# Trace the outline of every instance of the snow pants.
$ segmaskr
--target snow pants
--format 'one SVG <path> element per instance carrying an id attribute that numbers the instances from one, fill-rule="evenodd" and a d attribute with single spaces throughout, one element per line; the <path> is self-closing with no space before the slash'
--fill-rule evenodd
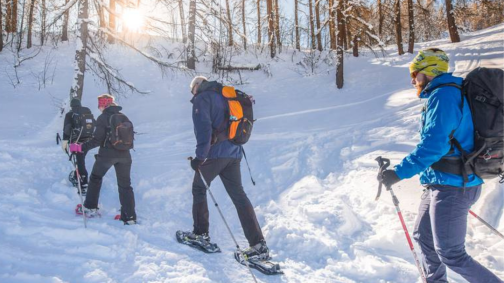
<path id="1" fill-rule="evenodd" d="M 76 159 L 77 167 L 79 171 L 81 180 L 81 186 L 84 186 L 88 184 L 88 174 L 85 163 L 85 160 L 87 152 L 78 152 L 80 153 L 75 153 Z M 77 176 L 75 171 L 74 175 L 76 181 L 77 180 Z"/>
<path id="2" fill-rule="evenodd" d="M 211 182 L 218 176 L 219 176 L 238 213 L 242 228 L 250 246 L 257 244 L 264 238 L 253 207 L 242 186 L 240 166 L 241 159 L 233 159 L 228 158 L 224 159 L 208 159 L 200 166 L 200 170 L 205 179 L 206 183 L 210 186 Z M 202 181 L 199 173 L 195 172 L 192 189 L 193 199 L 193 206 L 192 210 L 194 225 L 194 233 L 198 234 L 209 233 L 209 214 L 207 201 L 206 188 Z"/>
<path id="3" fill-rule="evenodd" d="M 111 167 L 114 166 L 116 173 L 121 209 L 121 221 L 136 220 L 135 206 L 135 202 L 133 190 L 131 186 L 130 172 L 131 172 L 132 161 L 130 157 L 122 157 L 118 158 L 108 157 L 103 157 L 99 155 L 95 155 L 96 160 L 90 177 L 86 199 L 83 205 L 87 208 L 92 209 L 98 208 L 99 197 L 102 184 L 102 180 L 104 176 Z"/>
<path id="4" fill-rule="evenodd" d="M 413 236 L 421 248 L 421 256 L 428 283 L 448 282 L 447 278 L 446 267 L 459 274 L 471 283 L 499 283 L 504 282 L 468 255 L 465 249 L 465 240 L 469 208 L 479 199 L 481 192 L 481 185 L 472 187 L 462 188 L 443 185 L 430 185 L 420 205 L 414 229 Z"/>

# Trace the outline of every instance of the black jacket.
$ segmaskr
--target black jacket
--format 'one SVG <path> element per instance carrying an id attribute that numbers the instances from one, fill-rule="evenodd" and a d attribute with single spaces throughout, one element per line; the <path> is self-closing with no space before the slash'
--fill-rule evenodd
<path id="1" fill-rule="evenodd" d="M 82 144 L 82 151 L 85 152 L 99 146 L 100 147 L 98 155 L 103 157 L 120 158 L 122 157 L 131 158 L 129 150 L 121 151 L 117 150 L 113 148 L 108 138 L 108 134 L 110 129 L 110 117 L 114 114 L 121 113 L 122 107 L 118 106 L 108 106 L 103 112 L 96 120 L 96 127 L 92 138 L 88 141 Z"/>
<path id="2" fill-rule="evenodd" d="M 71 110 L 65 115 L 63 131 L 63 140 L 70 140 L 70 142 L 77 142 L 76 139 L 77 137 L 75 131 L 73 134 L 72 132 L 74 128 L 73 121 L 73 117 L 74 113 L 83 114 L 92 114 L 91 110 L 89 108 L 85 107 L 78 106 L 76 107 L 72 107 L 72 110 Z M 85 140 L 83 139 L 82 139 L 78 142 L 82 142 Z"/>

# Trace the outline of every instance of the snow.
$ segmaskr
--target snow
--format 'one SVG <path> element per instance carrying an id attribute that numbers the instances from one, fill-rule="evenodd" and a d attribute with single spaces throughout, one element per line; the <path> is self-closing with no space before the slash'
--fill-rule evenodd
<path id="1" fill-rule="evenodd" d="M 103 218 L 89 220 L 87 230 L 72 211 L 80 199 L 67 180 L 71 165 L 61 148 L 54 144 L 56 132 L 61 131 L 63 120 L 58 108 L 66 105 L 73 74 L 74 43 L 62 43 L 52 54 L 57 68 L 54 82 L 38 91 L 38 83 L 33 75 L 44 68 L 44 59 L 50 50 L 47 46 L 37 58 L 22 63 L 18 70 L 23 83 L 12 89 L 5 74 L 0 75 L 0 193 L 0 282 L 251 282 L 249 271 L 233 259 L 234 245 L 216 210 L 210 206 L 211 235 L 224 251 L 220 254 L 208 255 L 178 244 L 175 239 L 175 230 L 192 228 L 191 203 L 192 172 L 186 158 L 194 154 L 195 141 L 192 127 L 189 85 L 191 77 L 181 73 L 162 77 L 157 67 L 138 53 L 119 46 L 110 47 L 106 55 L 110 63 L 138 88 L 152 90 L 149 95 L 129 95 L 117 98 L 139 133 L 133 155 L 132 179 L 140 225 L 124 226 L 113 219 L 119 207 L 115 175 L 112 169 L 104 178 L 100 201 Z M 384 191 L 379 201 L 374 201 L 377 189 L 375 157 L 382 155 L 396 164 L 416 145 L 421 105 L 409 83 L 408 64 L 414 56 L 410 54 L 398 56 L 394 47 L 387 47 L 387 57 L 376 58 L 367 53 L 358 58 L 345 57 L 345 86 L 341 91 L 335 88 L 335 71 L 321 60 L 314 72 L 299 72 L 297 63 L 305 59 L 303 53 L 284 50 L 279 59 L 271 61 L 266 53 L 233 56 L 233 65 L 264 64 L 269 71 L 240 72 L 245 84 L 236 87 L 255 96 L 257 121 L 252 139 L 245 147 L 256 185 L 252 187 L 244 162 L 242 173 L 245 189 L 253 204 L 273 255 L 283 265 L 285 276 L 270 277 L 255 272 L 259 282 L 420 282 L 414 262 L 389 194 Z M 447 51 L 451 59 L 450 68 L 457 76 L 479 66 L 504 68 L 504 24 L 492 28 L 463 35 L 461 43 L 453 44 L 447 39 L 417 44 L 414 49 L 436 46 Z M 504 279 L 504 242 L 475 219 L 468 218 L 467 251 L 480 262 Z M 499 230 L 504 233 L 504 187 L 494 181 L 486 183 L 482 197 L 472 209 Z M 395 188 L 408 229 L 412 231 L 422 190 L 417 177 L 400 183 Z M 237 240 L 244 247 L 246 243 L 236 212 L 220 181 L 212 183 L 212 190 Z M 83 101 L 98 116 L 95 98 L 107 89 L 96 83 L 92 75 L 86 74 Z M 206 75 L 210 75 L 211 60 L 204 58 L 197 67 Z M 466 282 L 459 276 L 449 271 L 450 282 Z M 95 150 L 87 156 L 87 169 L 91 171 Z M 0 62 L 9 62 L 10 54 L 6 51 L 0 53 Z M 10 67 L 2 65 L 6 72 L 13 72 Z"/>

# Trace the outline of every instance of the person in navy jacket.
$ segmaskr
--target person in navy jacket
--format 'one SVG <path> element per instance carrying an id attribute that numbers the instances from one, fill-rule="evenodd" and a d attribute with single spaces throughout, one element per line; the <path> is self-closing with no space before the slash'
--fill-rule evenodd
<path id="1" fill-rule="evenodd" d="M 456 159 L 462 155 L 450 140 L 453 136 L 460 144 L 464 151 L 471 152 L 474 146 L 474 127 L 469 106 L 459 88 L 463 80 L 448 73 L 448 57 L 444 51 L 434 48 L 420 51 L 410 65 L 412 84 L 417 88 L 419 97 L 426 100 L 422 116 L 422 125 L 420 133 L 420 140 L 415 149 L 392 170 L 385 170 L 378 178 L 384 185 L 389 186 L 418 174 L 421 182 L 427 189 L 422 197 L 413 235 L 421 249 L 424 271 L 428 282 L 447 282 L 446 266 L 470 282 L 503 282 L 488 270 L 468 255 L 465 249 L 465 238 L 467 227 L 467 218 L 470 207 L 477 201 L 481 193 L 482 179 L 472 173 L 466 176 L 444 172 L 441 168 L 434 165 L 443 158 Z"/>
<path id="2" fill-rule="evenodd" d="M 193 210 L 194 230 L 189 236 L 198 240 L 209 241 L 209 215 L 206 192 L 206 188 L 200 177 L 199 170 L 208 185 L 218 176 L 222 181 L 237 210 L 240 221 L 250 247 L 243 252 L 249 258 L 269 259 L 269 250 L 265 241 L 252 204 L 243 189 L 241 177 L 240 164 L 243 155 L 241 146 L 234 144 L 226 138 L 218 138 L 224 136 L 220 133 L 226 133 L 228 126 L 228 102 L 221 92 L 223 87 L 219 82 L 209 81 L 204 77 L 199 76 L 194 78 L 190 85 L 193 107 L 192 116 L 196 141 L 196 156 L 191 162 L 192 169 L 196 171 L 194 176 L 192 189 L 193 199 Z"/>

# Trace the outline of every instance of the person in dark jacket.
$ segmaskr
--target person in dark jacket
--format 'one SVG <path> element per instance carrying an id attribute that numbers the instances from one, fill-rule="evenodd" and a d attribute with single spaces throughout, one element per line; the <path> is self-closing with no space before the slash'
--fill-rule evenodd
<path id="1" fill-rule="evenodd" d="M 218 175 L 222 181 L 226 190 L 237 210 L 240 221 L 250 247 L 244 251 L 249 259 L 254 257 L 264 259 L 269 258 L 269 250 L 266 244 L 253 207 L 249 199 L 243 189 L 241 177 L 240 164 L 242 156 L 242 148 L 228 140 L 215 141 L 216 134 L 227 130 L 226 114 L 228 110 L 228 104 L 222 93 L 222 85 L 214 81 L 210 82 L 204 77 L 195 77 L 191 83 L 190 88 L 193 95 L 193 111 L 192 115 L 196 140 L 196 156 L 191 162 L 191 167 L 196 171 L 200 170 L 208 186 Z M 193 207 L 192 211 L 194 224 L 194 229 L 189 237 L 210 241 L 209 234 L 209 214 L 207 201 L 206 188 L 198 172 L 195 172 L 192 188 L 193 200 Z"/>
<path id="2" fill-rule="evenodd" d="M 68 147 L 69 143 L 85 142 L 90 139 L 90 136 L 81 134 L 81 129 L 76 124 L 82 115 L 88 114 L 92 114 L 89 108 L 85 107 L 82 107 L 80 99 L 74 98 L 70 102 L 71 109 L 65 116 L 63 130 L 63 137 L 61 145 L 64 152 L 68 154 Z M 80 174 L 80 182 L 82 195 L 85 196 L 87 191 L 88 181 L 88 173 L 86 169 L 85 160 L 87 152 L 88 151 L 84 151 L 76 154 L 76 161 L 78 170 Z M 71 181 L 75 186 L 78 180 L 77 175 L 75 171 L 73 171 L 70 176 L 71 177 Z"/>
<path id="3" fill-rule="evenodd" d="M 121 114 L 122 107 L 118 106 L 114 103 L 114 99 L 111 95 L 105 94 L 98 97 L 98 107 L 102 114 L 97 118 L 96 127 L 93 137 L 88 141 L 81 144 L 71 144 L 69 149 L 73 152 L 80 152 L 89 150 L 99 146 L 99 152 L 95 156 L 96 160 L 92 170 L 89 182 L 88 191 L 84 205 L 84 212 L 90 215 L 96 214 L 98 210 L 98 204 L 101 186 L 103 177 L 112 166 L 115 168 L 118 186 L 119 196 L 121 207 L 121 215 L 120 219 L 126 224 L 136 224 L 135 200 L 132 186 L 130 176 L 132 160 L 129 150 L 118 150 L 113 147 L 108 139 L 108 135 L 110 128 L 110 117 L 115 114 Z"/>
<path id="4" fill-rule="evenodd" d="M 420 141 L 416 148 L 392 170 L 385 170 L 378 178 L 386 187 L 420 173 L 420 181 L 427 189 L 422 197 L 413 235 L 421 249 L 424 271 L 428 282 L 447 282 L 446 266 L 470 282 L 493 283 L 502 282 L 499 278 L 468 255 L 465 249 L 465 239 L 467 227 L 467 218 L 470 207 L 480 198 L 482 181 L 476 174 L 469 174 L 465 181 L 462 175 L 444 172 L 442 167 L 436 165 L 443 157 L 458 158 L 461 154 L 458 149 L 450 144 L 450 137 L 454 137 L 466 152 L 472 152 L 474 145 L 474 129 L 471 112 L 467 102 L 462 103 L 463 96 L 458 88 L 452 85 L 462 85 L 462 79 L 448 73 L 448 56 L 441 50 L 434 48 L 420 51 L 410 65 L 411 82 L 418 90 L 418 96 L 427 100 L 422 115 L 422 127 L 420 133 Z"/>

